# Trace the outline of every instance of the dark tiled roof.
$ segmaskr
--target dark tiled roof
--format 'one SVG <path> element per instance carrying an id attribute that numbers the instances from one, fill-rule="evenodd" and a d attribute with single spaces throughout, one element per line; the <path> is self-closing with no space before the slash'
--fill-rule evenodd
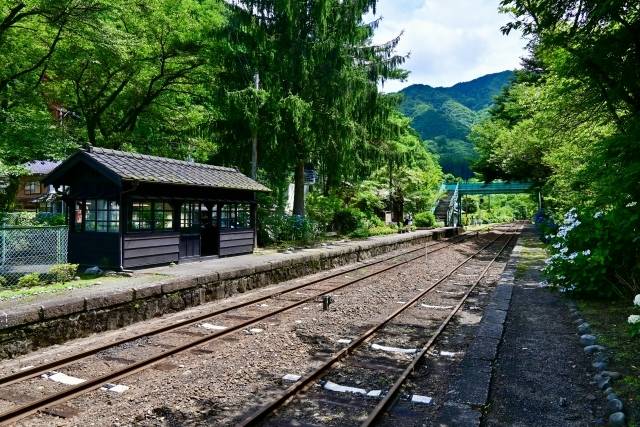
<path id="1" fill-rule="evenodd" d="M 28 163 L 24 164 L 24 166 L 31 174 L 36 175 L 46 175 L 62 163 L 59 161 L 36 160 Z"/>
<path id="2" fill-rule="evenodd" d="M 101 148 L 92 148 L 84 153 L 104 166 L 124 180 L 133 180 L 145 182 L 202 186 L 218 188 L 258 191 L 270 191 L 267 187 L 244 175 L 236 169 L 178 160 L 167 158 L 126 152 Z"/>

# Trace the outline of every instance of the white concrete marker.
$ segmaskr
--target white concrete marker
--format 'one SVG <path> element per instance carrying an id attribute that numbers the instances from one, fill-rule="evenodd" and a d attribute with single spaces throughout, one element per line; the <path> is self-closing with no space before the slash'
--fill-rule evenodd
<path id="1" fill-rule="evenodd" d="M 295 320 L 295 323 L 300 324 L 304 322 L 301 320 Z"/>
<path id="2" fill-rule="evenodd" d="M 406 302 L 404 301 L 397 301 L 397 304 L 406 304 Z"/>
<path id="3" fill-rule="evenodd" d="M 349 344 L 353 341 L 350 339 L 339 339 L 337 342 L 341 344 Z"/>
<path id="4" fill-rule="evenodd" d="M 303 307 L 302 310 L 306 310 L 304 311 L 309 310 L 311 309 L 308 307 Z"/>
<path id="5" fill-rule="evenodd" d="M 268 304 L 258 304 L 258 307 L 268 307 Z"/>
<path id="6" fill-rule="evenodd" d="M 417 395 L 413 394 L 410 402 L 415 403 L 429 404 L 431 403 L 433 399 L 432 398 L 427 396 Z"/>
<path id="7" fill-rule="evenodd" d="M 292 382 L 296 382 L 302 377 L 299 375 L 291 374 L 287 374 L 282 377 L 282 380 Z"/>
<path id="8" fill-rule="evenodd" d="M 21 367 L 19 370 L 21 371 L 29 369 L 34 368 L 34 365 L 29 365 L 27 366 Z"/>
<path id="9" fill-rule="evenodd" d="M 50 380 L 61 383 L 67 385 L 77 385 L 82 383 L 87 380 L 70 376 L 59 372 L 51 371 L 41 375 L 41 377 Z"/>
<path id="10" fill-rule="evenodd" d="M 448 310 L 454 308 L 454 306 L 444 306 L 432 305 L 422 304 L 420 305 L 424 308 L 440 310 Z"/>
<path id="11" fill-rule="evenodd" d="M 129 386 L 117 384 L 106 384 L 100 389 L 102 390 L 117 393 L 123 393 L 129 389 Z"/>
<path id="12" fill-rule="evenodd" d="M 258 328 L 252 328 L 248 330 L 249 333 L 254 334 L 258 334 L 264 331 L 264 329 Z"/>
<path id="13" fill-rule="evenodd" d="M 450 357 L 454 357 L 459 354 L 457 352 L 441 351 L 440 350 L 440 354 L 441 356 Z"/>
<path id="14" fill-rule="evenodd" d="M 417 349 L 406 349 L 394 347 L 384 346 L 376 344 L 371 344 L 371 348 L 375 350 L 379 350 L 389 352 L 397 353 L 412 354 L 417 352 Z"/>
<path id="15" fill-rule="evenodd" d="M 210 330 L 223 330 L 227 329 L 227 327 L 219 325 L 215 325 L 210 323 L 203 323 L 199 325 L 201 327 Z"/>
<path id="16" fill-rule="evenodd" d="M 382 391 L 383 390 L 372 390 L 367 393 L 367 396 L 372 397 L 379 397 L 381 395 Z"/>
<path id="17" fill-rule="evenodd" d="M 325 389 L 332 391 L 344 393 L 365 394 L 366 396 L 367 391 L 363 389 L 359 388 L 344 386 L 334 383 L 330 381 L 327 381 L 324 386 Z"/>

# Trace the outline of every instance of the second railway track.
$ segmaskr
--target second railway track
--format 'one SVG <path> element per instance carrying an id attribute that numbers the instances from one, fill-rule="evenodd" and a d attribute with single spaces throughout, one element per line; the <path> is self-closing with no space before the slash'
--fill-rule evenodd
<path id="1" fill-rule="evenodd" d="M 496 261 L 512 242 L 515 235 L 510 233 L 500 242 L 500 236 L 473 254 L 387 317 L 353 340 L 324 363 L 302 377 L 277 397 L 241 421 L 239 425 L 246 426 L 265 424 L 270 425 L 304 425 L 325 424 L 317 421 L 318 414 L 340 414 L 339 425 L 361 424 L 367 426 L 377 422 L 398 397 L 399 392 L 416 367 L 423 359 L 447 326 Z M 407 318 L 411 309 L 415 309 L 418 303 L 435 292 L 437 287 L 442 292 L 457 292 L 461 294 L 450 311 L 432 310 L 432 315 L 427 325 L 419 325 Z M 476 261 L 474 280 L 465 286 L 452 280 L 454 274 L 464 267 L 468 267 Z M 359 402 L 360 408 L 335 396 L 341 392 L 364 396 Z M 494 254 L 489 254 L 489 260 L 481 259 L 486 249 L 499 244 Z M 339 378 L 350 380 L 348 385 L 336 383 Z M 393 346 L 388 343 L 401 342 L 403 345 Z M 395 376 L 397 380 L 389 382 L 387 378 Z M 325 415 L 325 420 L 330 419 L 332 415 Z M 376 385 L 366 388 L 367 383 Z M 349 410 L 347 414 L 344 410 L 345 405 Z M 372 344 L 374 336 L 378 342 Z M 427 307 L 437 307 L 421 304 Z"/>

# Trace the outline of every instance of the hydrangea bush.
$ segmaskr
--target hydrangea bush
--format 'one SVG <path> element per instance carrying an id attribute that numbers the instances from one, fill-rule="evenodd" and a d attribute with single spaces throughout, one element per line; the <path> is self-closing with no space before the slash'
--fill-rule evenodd
<path id="1" fill-rule="evenodd" d="M 638 248 L 640 241 L 640 235 L 637 230 L 639 216 L 635 204 L 628 203 L 618 208 L 613 208 L 606 212 L 586 209 L 579 211 L 574 208 L 567 212 L 556 232 L 545 235 L 545 239 L 549 244 L 550 257 L 546 260 L 545 272 L 551 284 L 563 291 L 586 297 L 604 297 L 609 298 L 633 295 L 640 290 L 640 252 Z"/>

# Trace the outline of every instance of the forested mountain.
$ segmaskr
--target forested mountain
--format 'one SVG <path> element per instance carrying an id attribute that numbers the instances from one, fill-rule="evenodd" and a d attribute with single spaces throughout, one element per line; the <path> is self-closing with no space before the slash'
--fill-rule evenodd
<path id="1" fill-rule="evenodd" d="M 423 139 L 429 140 L 433 150 L 440 154 L 440 162 L 444 171 L 466 178 L 471 177 L 470 163 L 476 156 L 473 146 L 468 137 L 471 126 L 481 119 L 493 102 L 493 98 L 513 79 L 513 71 L 503 71 L 503 72 L 486 75 L 468 82 L 459 83 L 450 87 L 432 87 L 428 85 L 412 85 L 400 91 L 404 96 L 400 107 L 402 112 L 412 119 L 412 125 L 419 133 Z"/>

